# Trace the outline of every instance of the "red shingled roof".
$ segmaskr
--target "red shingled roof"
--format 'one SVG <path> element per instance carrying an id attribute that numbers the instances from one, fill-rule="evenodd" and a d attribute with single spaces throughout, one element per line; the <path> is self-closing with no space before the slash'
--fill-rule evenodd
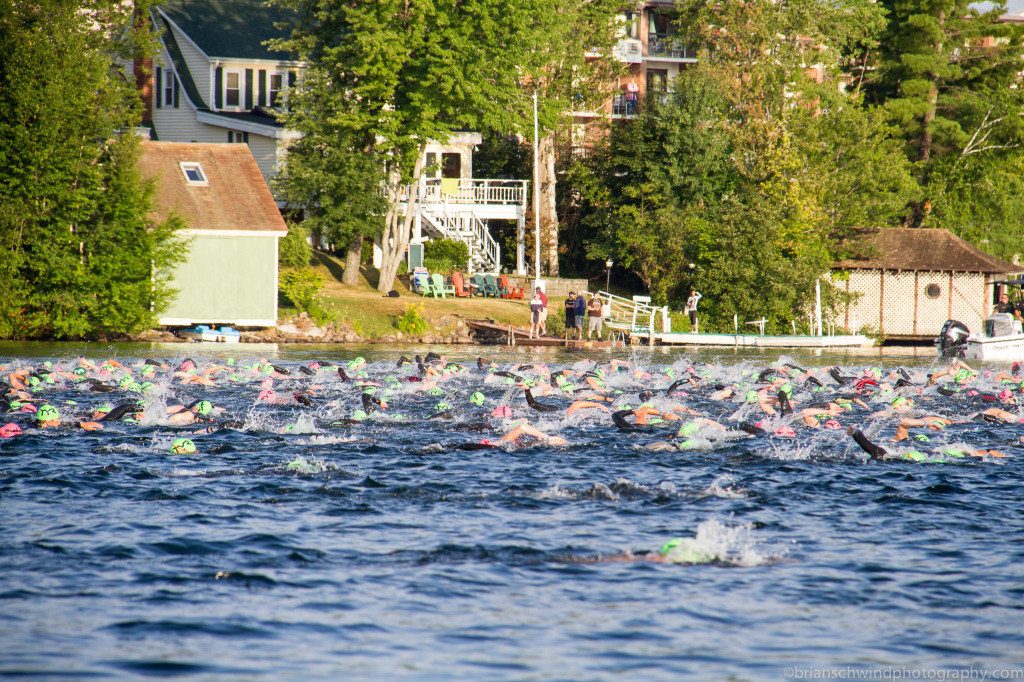
<path id="1" fill-rule="evenodd" d="M 246 144 L 209 144 L 142 141 L 138 168 L 144 178 L 157 178 L 154 214 L 159 221 L 165 219 L 172 210 L 186 219 L 191 230 L 243 230 L 287 233 L 287 227 L 251 152 Z M 180 167 L 181 162 L 199 163 L 208 181 L 208 185 L 189 185 Z"/>
<path id="2" fill-rule="evenodd" d="M 866 230 L 862 233 L 876 254 L 870 258 L 841 260 L 832 265 L 837 269 L 884 269 L 888 270 L 977 272 L 995 274 L 1024 272 L 1024 266 L 1019 266 L 984 252 L 945 229 L 903 228 L 886 228 L 874 230 Z"/>

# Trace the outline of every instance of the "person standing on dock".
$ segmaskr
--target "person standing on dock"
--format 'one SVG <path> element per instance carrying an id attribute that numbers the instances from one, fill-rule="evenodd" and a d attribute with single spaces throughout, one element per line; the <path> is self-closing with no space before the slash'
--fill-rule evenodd
<path id="1" fill-rule="evenodd" d="M 566 338 L 571 339 L 575 339 L 576 297 L 575 292 L 570 291 L 568 297 L 564 302 L 565 314 L 565 326 Z"/>
<path id="2" fill-rule="evenodd" d="M 603 305 L 601 300 L 595 292 L 592 297 L 587 306 L 587 310 L 589 318 L 589 324 L 587 334 L 587 339 L 589 340 L 592 332 L 596 331 L 597 340 L 601 340 L 603 316 Z"/>
<path id="3" fill-rule="evenodd" d="M 541 287 L 537 287 L 537 292 L 542 302 L 542 306 L 538 330 L 538 338 L 547 335 L 546 328 L 546 322 L 548 311 L 548 300 L 545 292 Z"/>
<path id="4" fill-rule="evenodd" d="M 702 295 L 695 290 L 692 290 L 686 304 L 688 314 L 691 326 L 691 333 L 697 333 L 697 305 Z"/>
<path id="5" fill-rule="evenodd" d="M 576 329 L 576 337 L 582 340 L 583 334 L 583 328 L 587 315 L 587 301 L 585 297 L 586 291 L 580 290 L 576 298 L 576 304 L 575 313 L 576 317 L 575 321 Z"/>
<path id="6" fill-rule="evenodd" d="M 541 290 L 538 286 L 530 302 L 531 320 L 529 339 L 533 340 L 535 332 L 540 338 L 541 313 L 543 306 L 541 298 Z"/>

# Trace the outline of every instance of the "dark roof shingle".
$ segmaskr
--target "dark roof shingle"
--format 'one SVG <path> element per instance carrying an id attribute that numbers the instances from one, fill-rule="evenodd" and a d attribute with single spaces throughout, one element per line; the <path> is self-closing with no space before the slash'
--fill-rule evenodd
<path id="1" fill-rule="evenodd" d="M 287 32 L 275 27 L 276 23 L 288 20 L 290 12 L 278 6 L 268 6 L 264 0 L 167 0 L 156 7 L 183 31 L 211 58 L 239 59 L 290 60 L 295 58 L 288 54 L 270 50 L 263 43 L 270 39 L 287 37 Z"/>
<path id="2" fill-rule="evenodd" d="M 977 272 L 995 274 L 1024 272 L 1024 266 L 1018 266 L 1000 258 L 988 254 L 944 229 L 906 228 L 885 228 L 861 232 L 876 254 L 868 258 L 839 260 L 832 265 L 837 269 L 878 269 L 916 271 L 942 271 Z"/>

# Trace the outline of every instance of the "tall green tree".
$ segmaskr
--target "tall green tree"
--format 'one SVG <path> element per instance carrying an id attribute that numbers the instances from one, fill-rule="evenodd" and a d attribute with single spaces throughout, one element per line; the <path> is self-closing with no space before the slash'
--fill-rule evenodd
<path id="1" fill-rule="evenodd" d="M 171 298 L 166 272 L 153 266 L 173 266 L 178 258 L 173 242 L 176 221 L 156 224 L 148 216 L 152 203 L 152 187 L 141 181 L 135 169 L 139 139 L 130 132 L 141 120 L 138 94 L 120 66 L 127 60 L 152 48 L 145 31 L 137 31 L 133 8 L 115 0 L 94 0 L 78 3 L 47 0 L 31 3 L 0 0 L 0 336 L 8 338 L 45 337 L 67 338 L 136 331 L 150 324 Z"/>
<path id="2" fill-rule="evenodd" d="M 984 208 L 966 213 L 956 206 L 980 183 L 985 183 L 986 170 L 1012 164 L 1024 139 L 1024 122 L 1019 115 L 1024 102 L 1019 75 L 1024 48 L 1021 26 L 998 21 L 1005 12 L 1004 3 L 989 3 L 983 12 L 982 5 L 964 0 L 888 0 L 879 4 L 887 11 L 888 27 L 879 45 L 873 75 L 866 77 L 864 90 L 870 100 L 884 106 L 899 127 L 908 158 L 917 164 L 915 174 L 923 192 L 921 198 L 911 204 L 906 224 L 913 226 L 938 226 L 958 230 L 957 220 L 968 216 L 973 225 L 965 226 L 965 235 L 983 232 L 985 225 L 1001 220 L 999 202 L 984 202 Z"/>

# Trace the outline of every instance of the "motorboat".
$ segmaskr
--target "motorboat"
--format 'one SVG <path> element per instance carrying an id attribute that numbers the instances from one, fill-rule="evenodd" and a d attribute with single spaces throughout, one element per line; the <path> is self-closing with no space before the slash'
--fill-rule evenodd
<path id="1" fill-rule="evenodd" d="M 966 360 L 1003 361 L 1024 361 L 1024 329 L 1021 322 L 1009 313 L 995 313 L 985 320 L 983 333 L 973 333 L 961 322 L 954 320 L 947 320 L 935 341 L 940 356 L 962 358 Z"/>
<path id="2" fill-rule="evenodd" d="M 185 328 L 178 332 L 178 336 L 196 341 L 203 341 L 227 343 L 240 343 L 240 332 L 229 326 L 223 326 L 218 329 L 213 328 L 207 325 L 196 325 L 191 327 Z"/>

